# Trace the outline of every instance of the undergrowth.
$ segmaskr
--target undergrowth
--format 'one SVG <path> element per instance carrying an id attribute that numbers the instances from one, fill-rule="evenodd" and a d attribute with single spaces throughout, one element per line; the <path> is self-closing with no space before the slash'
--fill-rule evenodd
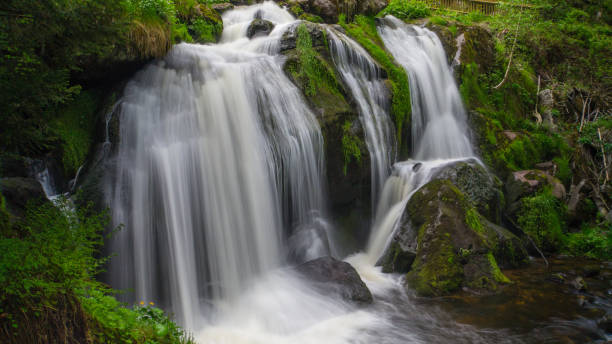
<path id="1" fill-rule="evenodd" d="M 4 228 L 0 242 L 0 299 L 0 341 L 9 343 L 32 342 L 55 342 L 80 343 L 91 340 L 95 343 L 181 343 L 189 340 L 181 329 L 164 315 L 163 311 L 151 306 L 127 308 L 113 297 L 113 291 L 94 278 L 108 258 L 98 258 L 104 239 L 103 235 L 108 219 L 107 213 L 95 214 L 88 208 L 73 210 L 68 200 L 60 198 L 55 205 L 48 202 L 39 206 L 29 205 L 23 219 L 14 219 L 13 223 L 7 225 L 3 215 L 0 219 Z M 3 198 L 0 213 L 6 215 Z"/>

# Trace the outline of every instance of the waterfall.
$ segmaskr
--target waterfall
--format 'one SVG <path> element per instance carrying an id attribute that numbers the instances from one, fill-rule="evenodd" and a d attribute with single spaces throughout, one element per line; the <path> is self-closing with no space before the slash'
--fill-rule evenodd
<path id="1" fill-rule="evenodd" d="M 115 224 L 124 224 L 125 228 L 115 235 L 110 248 L 119 255 L 111 261 L 109 272 L 112 285 L 121 289 L 134 288 L 133 301 L 152 301 L 174 312 L 181 323 L 190 329 L 199 324 L 210 302 L 233 299 L 246 289 L 255 277 L 280 265 L 285 254 L 282 244 L 293 229 L 316 228 L 325 216 L 323 140 L 318 123 L 299 92 L 282 71 L 282 59 L 278 54 L 278 43 L 282 34 L 294 21 L 292 15 L 270 2 L 227 12 L 223 17 L 226 28 L 219 45 L 178 44 L 164 59 L 150 64 L 127 85 L 120 107 L 120 141 L 115 170 L 109 172 L 107 196 Z M 255 14 L 276 24 L 270 36 L 247 39 L 246 30 Z"/>
<path id="2" fill-rule="evenodd" d="M 412 107 L 412 132 L 413 158 L 417 160 L 448 159 L 463 157 L 470 157 L 474 155 L 467 133 L 466 115 L 464 106 L 447 60 L 443 46 L 436 34 L 429 30 L 418 26 L 405 24 L 400 20 L 392 16 L 388 16 L 384 18 L 385 25 L 379 26 L 379 33 L 386 47 L 407 72 L 409 77 Z"/>
<path id="3" fill-rule="evenodd" d="M 468 135 L 465 110 L 442 44 L 436 34 L 425 28 L 407 24 L 392 16 L 386 16 L 378 30 L 385 46 L 408 73 L 410 84 L 412 108 L 412 137 L 413 159 L 395 164 L 392 175 L 386 180 L 378 205 L 373 228 L 366 251 L 369 263 L 374 264 L 383 253 L 397 227 L 405 206 L 414 192 L 427 183 L 445 167 L 460 161 L 469 160 L 479 161 L 474 154 Z"/>
<path id="4" fill-rule="evenodd" d="M 380 68 L 362 47 L 342 33 L 330 27 L 328 33 L 330 51 L 334 63 L 344 82 L 348 87 L 358 108 L 360 121 L 364 131 L 366 143 L 369 152 L 371 168 L 371 196 L 373 207 L 376 203 L 382 186 L 389 173 L 390 167 L 395 157 L 395 140 L 393 127 L 388 112 L 389 107 L 387 89 L 382 78 Z"/>

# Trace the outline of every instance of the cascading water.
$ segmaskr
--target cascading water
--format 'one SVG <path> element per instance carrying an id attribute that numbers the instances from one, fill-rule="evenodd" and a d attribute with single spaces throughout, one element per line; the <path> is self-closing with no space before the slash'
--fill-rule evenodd
<path id="1" fill-rule="evenodd" d="M 384 18 L 385 25 L 379 26 L 379 32 L 385 45 L 397 61 L 408 73 L 411 91 L 412 113 L 412 130 L 413 158 L 417 160 L 448 159 L 474 156 L 473 150 L 467 134 L 466 114 L 458 89 L 447 62 L 446 55 L 442 44 L 436 34 L 425 28 L 413 25 L 408 25 L 394 17 L 388 16 Z"/>
<path id="2" fill-rule="evenodd" d="M 281 68 L 282 60 L 277 54 L 281 35 L 296 22 L 290 15 L 271 2 L 227 11 L 223 17 L 225 28 L 221 44 L 206 46 L 180 44 L 163 60 L 150 65 L 128 85 L 120 105 L 120 142 L 115 171 L 109 172 L 107 192 L 114 220 L 127 226 L 114 239 L 112 248 L 120 254 L 114 258 L 110 273 L 113 284 L 120 288 L 135 288 L 135 300 L 153 301 L 174 312 L 200 343 L 404 343 L 459 342 L 472 343 L 503 342 L 506 336 L 488 335 L 486 339 L 471 327 L 457 324 L 442 312 L 417 305 L 404 290 L 399 276 L 381 274 L 379 267 L 354 257 L 349 257 L 376 298 L 372 306 L 361 308 L 313 289 L 307 281 L 291 270 L 282 268 L 284 243 L 298 242 L 309 259 L 327 250 L 306 228 L 325 228 L 325 201 L 321 134 L 316 121 L 297 90 L 284 75 Z M 386 176 L 393 150 L 391 125 L 387 122 L 377 78 L 367 54 L 347 37 L 333 32 L 332 46 L 345 78 L 362 110 L 362 120 L 374 147 L 377 179 Z M 246 38 L 246 27 L 255 16 L 272 21 L 277 25 L 268 37 Z M 423 182 L 416 176 L 397 193 L 396 199 Z M 301 234 L 287 238 L 284 227 Z M 417 163 L 406 163 L 406 170 L 414 170 Z"/>
<path id="3" fill-rule="evenodd" d="M 371 171 L 371 197 L 373 206 L 375 205 L 384 182 L 388 175 L 392 163 L 395 157 L 395 140 L 393 127 L 388 112 L 388 92 L 381 74 L 380 68 L 362 47 L 342 33 L 330 27 L 328 33 L 330 51 L 333 61 L 343 80 L 350 90 L 353 98 L 357 104 L 361 123 L 364 130 L 366 143 L 370 155 Z"/>
<path id="4" fill-rule="evenodd" d="M 222 38 L 223 44 L 209 46 L 186 44 L 175 46 L 165 59 L 150 65 L 127 86 L 120 110 L 120 146 L 117 158 L 117 169 L 110 177 L 109 201 L 115 223 L 124 223 L 127 228 L 116 235 L 111 246 L 118 255 L 109 269 L 111 281 L 117 288 L 134 288 L 136 300 L 154 301 L 172 310 L 185 326 L 195 328 L 208 301 L 231 299 L 244 290 L 254 277 L 279 265 L 283 254 L 283 221 L 300 228 L 324 214 L 322 137 L 315 117 L 304 103 L 298 90 L 283 74 L 280 59 L 274 50 L 281 35 L 294 20 L 288 13 L 272 3 L 263 4 L 230 12 L 223 17 L 226 27 Z M 277 25 L 270 36 L 248 40 L 246 29 L 255 12 Z M 284 210 L 280 204 L 290 204 Z"/>
<path id="5" fill-rule="evenodd" d="M 438 37 L 428 29 L 413 25 L 409 25 L 394 17 L 386 16 L 378 30 L 385 46 L 408 73 L 410 82 L 412 109 L 412 138 L 414 159 L 395 164 L 392 176 L 386 181 L 376 214 L 374 225 L 367 248 L 368 262 L 375 263 L 383 253 L 398 223 L 406 204 L 413 193 L 432 179 L 444 167 L 463 160 L 471 160 L 479 162 L 475 156 L 468 135 L 465 110 L 446 58 L 445 51 Z"/>

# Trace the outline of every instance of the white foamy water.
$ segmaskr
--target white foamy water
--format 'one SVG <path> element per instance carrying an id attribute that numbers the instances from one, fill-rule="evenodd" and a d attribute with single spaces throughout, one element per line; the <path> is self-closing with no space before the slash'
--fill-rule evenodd
<path id="1" fill-rule="evenodd" d="M 404 289 L 401 276 L 384 274 L 372 263 L 371 252 L 383 250 L 390 232 L 377 232 L 367 253 L 347 257 L 374 295 L 374 304 L 360 307 L 321 292 L 287 266 L 287 254 L 302 261 L 330 253 L 325 199 L 323 143 L 319 125 L 299 92 L 282 71 L 283 58 L 277 54 L 281 35 L 297 23 L 291 15 L 271 1 L 226 12 L 223 16 L 225 28 L 220 44 L 212 45 L 181 44 L 174 47 L 167 57 L 148 66 L 129 83 L 119 107 L 120 141 L 115 170 L 109 171 L 107 196 L 115 223 L 124 223 L 126 228 L 116 235 L 110 247 L 120 255 L 112 260 L 109 275 L 114 287 L 135 290 L 131 301 L 152 301 L 174 313 L 199 343 L 445 343 L 487 343 L 492 339 L 447 318 L 443 312 L 418 305 Z M 421 163 L 420 173 L 408 176 L 418 163 L 408 162 L 400 166 L 382 189 L 395 151 L 393 133 L 386 111 L 377 68 L 365 51 L 349 38 L 331 30 L 330 43 L 336 63 L 358 104 L 371 155 L 375 193 L 382 193 L 380 208 L 399 215 L 396 205 L 422 185 L 438 162 Z M 277 24 L 269 37 L 246 38 L 248 25 L 255 16 Z"/>
<path id="2" fill-rule="evenodd" d="M 381 74 L 380 68 L 362 47 L 344 34 L 332 28 L 328 28 L 328 35 L 330 51 L 335 65 L 341 75 L 344 82 L 348 87 L 357 105 L 361 123 L 364 131 L 366 144 L 369 152 L 371 169 L 371 196 L 373 208 L 378 200 L 378 196 L 389 173 L 391 165 L 395 157 L 395 143 L 394 128 L 388 113 L 388 91 Z"/>

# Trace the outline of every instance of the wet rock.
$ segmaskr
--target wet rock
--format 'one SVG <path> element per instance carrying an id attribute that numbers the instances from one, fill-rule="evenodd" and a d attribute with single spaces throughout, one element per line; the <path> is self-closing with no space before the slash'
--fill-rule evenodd
<path id="1" fill-rule="evenodd" d="M 402 221 L 402 226 L 394 237 L 391 243 L 383 256 L 377 264 L 382 266 L 382 271 L 386 273 L 405 273 L 409 272 L 416 257 L 416 242 L 415 232 L 405 227 L 408 223 L 408 221 Z"/>
<path id="2" fill-rule="evenodd" d="M 493 255 L 493 249 L 487 239 L 486 230 L 477 211 L 460 191 L 449 180 L 436 180 L 427 184 L 414 194 L 406 206 L 407 218 L 410 222 L 409 228 L 416 230 L 417 244 L 416 257 L 411 270 L 407 275 L 407 283 L 421 295 L 426 296 L 444 295 L 464 287 L 484 291 L 494 291 L 498 289 L 499 284 L 511 282 L 501 272 Z"/>
<path id="3" fill-rule="evenodd" d="M 40 205 L 48 201 L 41 185 L 35 178 L 12 177 L 0 179 L 0 191 L 6 202 L 6 208 L 14 217 L 22 217 L 25 213 L 26 208 L 28 204 L 36 205 Z"/>
<path id="4" fill-rule="evenodd" d="M 596 264 L 591 264 L 593 265 L 588 265 L 584 267 L 584 276 L 588 278 L 589 277 L 594 277 L 599 275 L 601 271 L 601 267 L 600 266 Z"/>
<path id="5" fill-rule="evenodd" d="M 579 276 L 569 282 L 569 285 L 573 287 L 574 289 L 579 290 L 585 290 L 587 289 L 587 285 L 583 278 Z"/>
<path id="6" fill-rule="evenodd" d="M 295 267 L 295 271 L 303 276 L 318 289 L 325 294 L 336 293 L 345 300 L 364 304 L 371 303 L 373 299 L 370 291 L 360 277 L 356 270 L 349 264 L 331 257 L 327 256 L 310 261 Z"/>
<path id="7" fill-rule="evenodd" d="M 299 226 L 289 238 L 287 241 L 288 250 L 290 259 L 297 263 L 303 263 L 321 257 L 330 255 L 331 251 L 327 234 L 327 230 L 325 221 L 312 221 L 314 222 L 305 225 Z"/>
<path id="8" fill-rule="evenodd" d="M 221 14 L 226 11 L 230 10 L 234 8 L 234 5 L 231 3 L 228 2 L 224 3 L 217 3 L 211 4 L 211 8 L 217 12 L 217 13 Z"/>
<path id="9" fill-rule="evenodd" d="M 251 38 L 255 37 L 266 36 L 272 31 L 274 27 L 273 23 L 267 20 L 261 19 L 254 19 L 251 23 L 247 29 L 247 37 Z"/>
<path id="10" fill-rule="evenodd" d="M 480 214 L 485 216 L 489 220 L 495 223 L 501 223 L 501 213 L 504 206 L 504 197 L 501 189 L 502 183 L 494 176 L 488 173 L 485 168 L 475 162 L 461 162 L 444 169 L 435 179 L 448 179 L 462 192 L 477 209 Z"/>
<path id="11" fill-rule="evenodd" d="M 566 274 L 559 272 L 558 272 L 550 275 L 547 279 L 555 283 L 561 284 L 565 283 L 567 276 Z"/>
<path id="12" fill-rule="evenodd" d="M 612 333 L 612 314 L 608 314 L 598 321 L 598 327 L 608 333 Z"/>
<path id="13" fill-rule="evenodd" d="M 326 47 L 327 45 L 323 31 L 323 29 L 321 25 L 309 22 L 304 22 L 299 25 L 305 25 L 311 38 L 312 46 L 313 48 Z M 281 52 L 285 53 L 289 50 L 296 48 L 297 33 L 297 29 L 290 29 L 285 32 L 281 38 L 280 47 Z"/>
<path id="14" fill-rule="evenodd" d="M 529 255 L 521 239 L 507 229 L 483 219 L 483 223 L 486 229 L 487 240 L 493 249 L 493 254 L 500 268 L 517 268 L 526 265 L 529 260 Z"/>

